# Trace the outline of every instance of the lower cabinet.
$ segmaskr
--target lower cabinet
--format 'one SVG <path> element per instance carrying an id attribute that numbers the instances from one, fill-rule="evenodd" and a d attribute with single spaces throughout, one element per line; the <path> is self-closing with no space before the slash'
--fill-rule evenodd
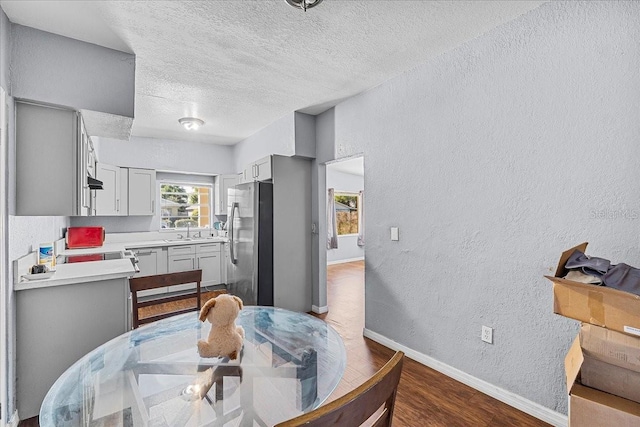
<path id="1" fill-rule="evenodd" d="M 169 273 L 193 270 L 196 269 L 195 245 L 183 245 L 179 246 L 173 246 L 168 248 L 168 271 Z M 172 286 L 169 291 L 173 292 L 185 290 L 190 290 L 195 288 L 195 284 L 183 284 L 185 285 Z"/>
<path id="2" fill-rule="evenodd" d="M 121 278 L 17 291 L 14 293 L 16 322 L 16 377 L 17 384 L 16 403 L 20 417 L 25 419 L 37 416 L 45 396 L 54 383 L 72 364 L 97 347 L 129 330 L 130 314 L 127 303 L 129 294 L 128 279 Z"/>
<path id="3" fill-rule="evenodd" d="M 229 243 L 221 243 L 221 283 L 226 284 L 228 283 L 227 270 L 228 263 L 230 262 L 229 257 Z"/>
<path id="4" fill-rule="evenodd" d="M 138 277 L 200 269 L 202 273 L 201 287 L 220 285 L 226 283 L 226 265 L 224 264 L 225 244 L 216 242 L 199 244 L 133 249 L 134 254 L 138 257 L 138 265 L 140 272 L 134 276 Z M 194 283 L 175 286 L 162 288 L 139 292 L 138 296 L 143 296 L 195 289 L 196 285 Z"/>
<path id="5" fill-rule="evenodd" d="M 213 243 L 211 244 L 204 244 L 196 246 L 196 268 L 202 270 L 202 286 L 210 286 L 222 284 L 221 269 L 221 251 L 220 253 L 221 243 Z"/>
<path id="6" fill-rule="evenodd" d="M 136 273 L 135 277 L 147 276 L 167 273 L 167 256 L 166 249 L 156 247 L 154 248 L 142 248 L 132 250 L 138 259 L 138 267 L 140 272 Z M 167 287 L 138 292 L 138 296 L 142 296 L 158 294 L 167 292 Z"/>

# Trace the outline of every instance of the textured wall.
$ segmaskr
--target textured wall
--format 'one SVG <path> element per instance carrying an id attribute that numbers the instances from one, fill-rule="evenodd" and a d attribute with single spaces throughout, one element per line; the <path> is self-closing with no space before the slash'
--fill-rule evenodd
<path id="1" fill-rule="evenodd" d="M 551 2 L 417 68 L 336 106 L 336 150 L 339 157 L 364 152 L 367 204 L 366 327 L 454 367 L 562 413 L 568 410 L 562 361 L 579 323 L 553 314 L 551 284 L 541 276 L 553 272 L 561 251 L 583 241 L 591 242 L 589 252 L 640 267 L 638 235 L 640 228 L 640 182 L 637 178 L 640 134 L 640 2 Z M 480 342 L 481 324 L 494 327 L 494 346 Z M 389 226 L 400 227 L 400 242 L 389 241 Z"/>
<path id="2" fill-rule="evenodd" d="M 254 161 L 271 154 L 277 154 L 287 156 L 294 156 L 296 147 L 295 140 L 295 113 L 291 113 L 286 115 L 249 137 L 233 146 L 233 152 L 235 163 L 235 172 L 241 172 L 249 164 Z"/>
<path id="3" fill-rule="evenodd" d="M 356 193 L 364 189 L 364 177 L 356 175 L 340 172 L 332 169 L 331 164 L 327 168 L 326 176 L 327 188 L 334 188 L 337 192 L 342 191 Z M 357 245 L 357 235 L 347 235 L 343 236 L 338 236 L 338 248 L 327 250 L 327 262 L 334 262 L 349 259 L 360 258 L 365 256 L 365 249 Z"/>
<path id="4" fill-rule="evenodd" d="M 321 163 L 336 159 L 335 150 L 335 109 L 331 107 L 331 109 L 317 116 L 316 117 L 316 160 Z"/>
<path id="5" fill-rule="evenodd" d="M 124 233 L 139 232 L 158 231 L 161 227 L 161 209 L 156 209 L 156 215 L 150 216 L 110 216 L 88 217 L 70 217 L 70 226 L 100 226 L 104 227 L 107 233 Z M 200 184 L 213 185 L 214 181 L 213 176 L 207 175 L 197 175 L 181 174 L 162 172 L 156 172 L 156 183 L 163 181 L 179 182 L 189 184 Z M 156 200 L 160 200 L 160 194 L 159 185 L 156 185 Z M 214 216 L 214 222 L 217 217 Z"/>
<path id="6" fill-rule="evenodd" d="M 327 272 L 326 268 L 327 260 L 327 251 L 326 244 L 327 238 L 326 199 L 327 190 L 326 181 L 326 167 L 324 163 L 328 160 L 334 159 L 335 125 L 335 112 L 332 108 L 316 117 L 316 159 L 312 163 L 312 222 L 317 224 L 317 234 L 314 235 L 312 253 L 313 281 L 312 304 L 317 307 L 327 307 Z"/>
<path id="7" fill-rule="evenodd" d="M 12 45 L 11 76 L 12 96 L 67 106 L 77 109 L 86 109 L 130 117 L 134 116 L 135 55 L 129 54 L 22 26 L 13 24 L 12 29 Z"/>
<path id="8" fill-rule="evenodd" d="M 294 112 L 295 134 L 295 155 L 310 158 L 316 158 L 316 120 L 315 116 L 298 112 Z"/>
<path id="9" fill-rule="evenodd" d="M 7 93 L 9 93 L 9 65 L 10 39 L 10 22 L 2 9 L 0 7 L 0 86 L 4 88 Z"/>
<path id="10" fill-rule="evenodd" d="M 131 137 L 129 141 L 118 140 L 98 137 L 96 147 L 97 155 L 99 162 L 125 167 L 147 168 L 166 171 L 213 175 L 218 174 L 236 173 L 233 157 L 233 147 L 196 142 L 167 140 L 152 138 Z"/>
<path id="11" fill-rule="evenodd" d="M 9 364 L 7 373 L 8 383 L 8 408 L 2 412 L 11 416 L 15 408 L 15 334 L 13 280 L 13 270 L 12 261 L 29 253 L 40 243 L 56 240 L 61 237 L 60 228 L 68 226 L 68 217 L 18 217 L 10 215 L 15 212 L 15 144 L 14 113 L 13 97 L 8 97 L 8 156 L 7 160 L 8 180 L 8 189 L 2 191 L 2 197 L 7 197 L 9 213 L 8 222 L 8 235 L 7 250 L 9 264 L 6 278 L 8 287 L 7 302 L 7 333 L 12 338 L 6 345 Z M 13 64 L 13 58 L 10 54 L 13 41 L 11 30 L 12 26 L 0 8 L 0 85 L 7 90 L 8 94 L 14 94 L 10 73 L 10 64 Z"/>

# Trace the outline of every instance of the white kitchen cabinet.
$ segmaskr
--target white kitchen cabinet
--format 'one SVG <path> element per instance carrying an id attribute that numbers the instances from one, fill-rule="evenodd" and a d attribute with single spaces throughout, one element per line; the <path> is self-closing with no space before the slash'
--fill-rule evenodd
<path id="1" fill-rule="evenodd" d="M 150 175 L 154 175 L 154 171 L 150 170 L 136 170 L 143 172 L 137 173 L 132 188 L 129 178 L 131 169 L 102 163 L 98 163 L 96 167 L 97 171 L 97 178 L 103 182 L 103 190 L 95 191 L 95 199 L 94 203 L 95 215 L 102 216 L 114 216 L 143 215 L 140 213 L 131 213 L 129 209 L 129 199 L 131 193 L 134 197 L 141 192 L 138 190 L 143 187 L 155 187 L 155 179 L 151 178 L 148 182 L 144 182 L 146 177 Z M 144 201 L 140 202 L 138 208 L 140 208 L 147 203 L 151 204 L 151 199 L 155 200 L 154 195 L 143 195 Z M 143 181 L 143 185 L 139 184 Z"/>
<path id="2" fill-rule="evenodd" d="M 231 188 L 240 183 L 240 176 L 236 174 L 231 175 L 219 175 L 215 177 L 214 192 L 215 196 L 214 201 L 214 215 L 227 215 L 227 209 L 228 189 Z"/>
<path id="3" fill-rule="evenodd" d="M 246 167 L 243 172 L 242 178 L 242 182 L 263 181 L 267 181 L 272 179 L 272 161 L 271 156 L 267 156 L 253 162 Z"/>
<path id="4" fill-rule="evenodd" d="M 227 284 L 227 268 L 229 261 L 230 263 L 229 254 L 229 244 L 227 243 L 222 243 L 221 246 L 221 283 L 226 284 Z"/>
<path id="5" fill-rule="evenodd" d="M 169 272 L 175 272 L 202 269 L 202 276 L 201 287 L 219 285 L 222 283 L 221 268 L 221 243 L 207 243 L 195 245 L 190 245 L 172 246 L 168 248 L 168 268 Z M 170 291 L 179 291 L 195 289 L 195 283 L 170 287 Z"/>
<path id="6" fill-rule="evenodd" d="M 46 286 L 39 288 L 14 292 L 15 303 L 16 329 L 16 376 L 17 380 L 16 395 L 17 408 L 21 417 L 29 418 L 37 415 L 45 396 L 54 383 L 72 364 L 97 347 L 130 330 L 129 320 L 131 316 L 128 305 L 129 287 L 126 277 L 60 286 Z M 55 422 L 56 425 L 69 424 Z"/>
<path id="7" fill-rule="evenodd" d="M 95 205 L 95 214 L 101 216 L 116 216 L 126 214 L 126 210 L 121 210 L 121 167 L 110 165 L 98 162 L 96 174 L 96 178 L 103 182 L 103 190 L 96 190 Z"/>
<path id="8" fill-rule="evenodd" d="M 196 246 L 196 269 L 202 269 L 202 286 L 210 286 L 222 284 L 221 271 L 221 260 L 220 243 L 212 243 L 210 244 L 202 244 Z"/>
<path id="9" fill-rule="evenodd" d="M 128 173 L 128 215 L 132 216 L 139 215 L 154 215 L 156 207 L 156 174 L 155 170 L 129 168 Z"/>
<path id="10" fill-rule="evenodd" d="M 81 116 L 74 110 L 19 101 L 15 103 L 16 161 L 16 215 L 41 216 L 87 216 L 91 214 L 91 192 L 88 187 L 89 138 L 84 129 Z"/>
<path id="11" fill-rule="evenodd" d="M 138 267 L 140 271 L 133 277 L 140 277 L 167 273 L 167 251 L 157 247 L 155 248 L 144 248 L 134 249 L 133 252 L 136 256 L 138 260 Z M 168 288 L 165 287 L 143 291 L 138 292 L 138 296 L 154 295 L 157 294 L 166 293 Z"/>
<path id="12" fill-rule="evenodd" d="M 172 246 L 168 248 L 168 271 L 169 273 L 193 270 L 196 269 L 196 256 L 195 245 L 182 245 L 180 246 Z M 195 284 L 183 284 L 185 285 L 172 286 L 170 291 L 173 292 L 177 291 L 190 290 L 196 288 Z"/>
<path id="13" fill-rule="evenodd" d="M 129 168 L 120 167 L 120 203 L 119 205 L 120 215 L 129 215 L 128 201 L 129 189 L 129 176 L 128 178 Z"/>

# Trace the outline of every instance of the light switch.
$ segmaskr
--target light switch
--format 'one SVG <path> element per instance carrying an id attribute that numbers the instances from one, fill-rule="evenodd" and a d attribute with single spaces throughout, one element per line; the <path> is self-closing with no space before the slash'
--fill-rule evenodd
<path id="1" fill-rule="evenodd" d="M 392 227 L 390 228 L 391 240 L 394 241 L 399 241 L 399 228 L 397 227 Z"/>

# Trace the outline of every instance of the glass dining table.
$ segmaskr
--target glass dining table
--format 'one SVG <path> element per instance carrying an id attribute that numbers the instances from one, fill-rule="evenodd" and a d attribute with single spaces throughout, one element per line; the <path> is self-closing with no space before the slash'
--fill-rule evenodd
<path id="1" fill-rule="evenodd" d="M 346 361 L 346 351 L 341 338 L 333 328 L 321 320 L 309 315 L 271 307 L 246 306 L 235 321 L 245 329 L 244 346 L 238 359 L 218 358 L 202 358 L 198 355 L 196 342 L 208 336 L 211 324 L 199 322 L 197 311 L 161 320 L 123 334 L 97 348 L 78 361 L 62 374 L 50 389 L 41 406 L 39 420 L 41 427 L 92 426 L 269 426 L 309 411 L 321 405 L 336 387 L 343 374 Z"/>

